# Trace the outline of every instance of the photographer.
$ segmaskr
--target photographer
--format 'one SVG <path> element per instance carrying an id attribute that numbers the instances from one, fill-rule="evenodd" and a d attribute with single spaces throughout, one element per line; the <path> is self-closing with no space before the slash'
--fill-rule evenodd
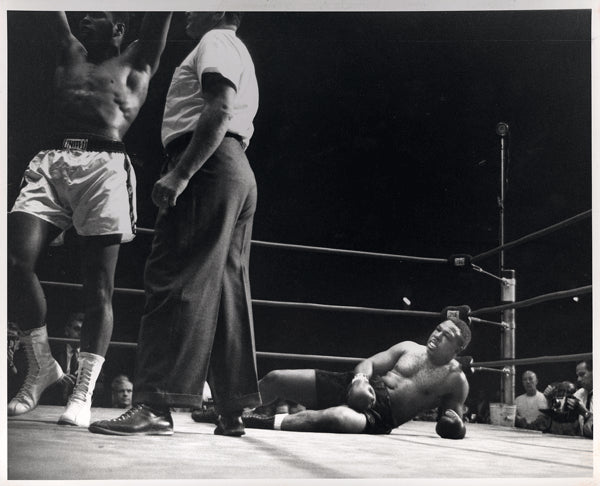
<path id="1" fill-rule="evenodd" d="M 543 391 L 548 401 L 550 408 L 542 411 L 551 418 L 551 422 L 545 432 L 562 435 L 581 435 L 589 438 L 593 438 L 593 383 L 592 360 L 585 360 L 578 363 L 576 369 L 578 390 L 571 382 L 562 382 L 550 385 Z"/>

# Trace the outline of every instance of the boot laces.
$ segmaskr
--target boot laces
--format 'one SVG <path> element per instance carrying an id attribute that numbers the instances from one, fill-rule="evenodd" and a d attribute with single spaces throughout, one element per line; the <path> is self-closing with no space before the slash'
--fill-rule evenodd
<path id="1" fill-rule="evenodd" d="M 89 394 L 89 386 L 91 379 L 92 374 L 92 370 L 85 367 L 81 367 L 78 372 L 76 384 L 73 391 L 70 400 L 75 400 L 85 402 L 88 394 Z"/>
<path id="2" fill-rule="evenodd" d="M 29 399 L 29 398 L 33 396 L 33 390 L 35 386 L 37 375 L 28 373 L 24 382 L 21 388 L 15 397 L 15 399 L 21 400 L 25 398 Z"/>
<path id="3" fill-rule="evenodd" d="M 28 369 L 25 380 L 19 391 L 15 397 L 16 400 L 30 399 L 33 395 L 33 391 L 40 371 L 40 367 L 38 363 L 32 346 L 25 342 L 23 347 L 26 355 L 26 360 L 28 367 Z"/>
<path id="4" fill-rule="evenodd" d="M 118 417 L 114 419 L 112 421 L 119 422 L 127 420 L 134 415 L 143 408 L 141 404 L 136 404 L 131 408 Z"/>
<path id="5" fill-rule="evenodd" d="M 26 360 L 28 365 L 28 373 L 34 365 L 35 366 L 39 369 L 39 363 L 36 357 L 33 347 L 31 343 L 24 343 L 23 348 L 25 352 L 26 356 Z"/>
<path id="6" fill-rule="evenodd" d="M 17 333 L 11 333 L 9 330 L 8 337 L 8 346 L 7 351 L 8 365 L 9 369 L 16 369 L 14 362 L 14 355 L 20 344 L 19 337 Z"/>

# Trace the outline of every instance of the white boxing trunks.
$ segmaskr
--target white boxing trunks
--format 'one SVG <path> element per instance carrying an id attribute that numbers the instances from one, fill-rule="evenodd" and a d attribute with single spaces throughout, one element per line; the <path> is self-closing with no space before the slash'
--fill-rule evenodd
<path id="1" fill-rule="evenodd" d="M 136 182 L 134 170 L 126 153 L 121 151 L 94 151 L 71 149 L 52 149 L 40 151 L 30 163 L 24 175 L 22 188 L 11 212 L 25 212 L 51 223 L 64 231 L 73 226 L 80 236 L 93 236 L 115 234 L 122 234 L 122 243 L 134 239 L 136 218 L 135 191 Z"/>

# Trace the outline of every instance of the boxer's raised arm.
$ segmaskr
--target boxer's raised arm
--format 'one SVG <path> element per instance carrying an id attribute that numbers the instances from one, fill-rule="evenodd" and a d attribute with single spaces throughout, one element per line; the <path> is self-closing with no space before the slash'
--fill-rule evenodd
<path id="1" fill-rule="evenodd" d="M 160 57 L 165 47 L 168 32 L 172 15 L 172 12 L 148 12 L 144 16 L 137 41 L 131 44 L 129 50 L 132 57 L 132 62 L 136 69 L 143 70 L 149 68 L 152 75 L 158 69 Z"/>
<path id="2" fill-rule="evenodd" d="M 58 65 L 64 65 L 69 64 L 75 60 L 80 58 L 85 55 L 86 50 L 77 38 L 73 35 L 65 12 L 61 11 L 54 11 L 50 13 L 52 16 L 52 30 L 53 30 L 58 43 L 59 50 L 57 60 Z"/>
<path id="3" fill-rule="evenodd" d="M 76 39 L 73 35 L 68 22 L 66 15 L 64 11 L 53 11 L 49 13 L 52 17 L 52 29 L 57 39 L 62 45 L 69 44 L 74 41 L 76 41 Z"/>

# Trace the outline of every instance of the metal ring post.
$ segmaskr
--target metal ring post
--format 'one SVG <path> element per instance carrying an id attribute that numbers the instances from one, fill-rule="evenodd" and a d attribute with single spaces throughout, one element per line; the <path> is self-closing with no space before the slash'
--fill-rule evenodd
<path id="1" fill-rule="evenodd" d="M 499 122 L 496 127 L 496 132 L 500 139 L 500 195 L 498 199 L 499 213 L 499 245 L 503 247 L 505 238 L 504 224 L 505 188 L 507 154 L 506 145 L 506 141 L 509 131 L 509 127 L 507 123 Z M 499 258 L 500 271 L 504 270 L 504 252 L 501 250 Z"/>
<path id="2" fill-rule="evenodd" d="M 502 320 L 507 326 L 502 333 L 502 355 L 503 359 L 515 359 L 515 345 L 516 325 L 515 316 L 516 310 L 513 308 L 502 310 Z M 503 303 L 514 303 L 516 299 L 516 287 L 515 270 L 505 270 L 502 271 L 502 276 L 506 279 L 501 284 L 501 299 Z M 511 406 L 514 402 L 515 396 L 515 365 L 510 365 L 510 372 L 503 375 L 502 382 L 503 402 Z"/>
<path id="3" fill-rule="evenodd" d="M 499 122 L 496 127 L 496 132 L 500 139 L 500 195 L 498 199 L 499 213 L 499 246 L 503 248 L 505 239 L 505 226 L 504 222 L 505 208 L 505 191 L 506 175 L 507 153 L 507 139 L 509 132 L 509 127 L 507 123 L 503 122 Z M 507 309 L 502 311 L 502 322 L 507 324 L 507 328 L 502 331 L 501 351 L 503 359 L 515 359 L 515 309 Z M 501 283 L 501 301 L 504 303 L 515 303 L 515 274 L 514 270 L 505 270 L 505 265 L 504 250 L 502 249 L 499 255 L 499 261 L 500 273 L 503 278 L 508 279 Z M 504 403 L 511 405 L 514 403 L 515 393 L 515 367 L 511 366 L 508 373 L 502 375 L 501 390 Z"/>

